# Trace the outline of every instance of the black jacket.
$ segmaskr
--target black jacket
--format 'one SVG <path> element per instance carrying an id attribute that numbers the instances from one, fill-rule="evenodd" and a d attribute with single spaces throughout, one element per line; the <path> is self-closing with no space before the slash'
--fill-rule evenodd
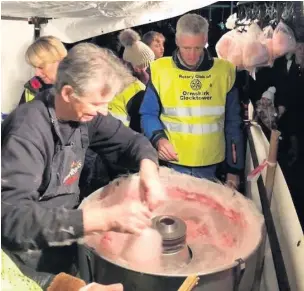
<path id="1" fill-rule="evenodd" d="M 42 206 L 38 199 L 44 192 L 48 185 L 50 177 L 50 166 L 54 155 L 55 143 L 49 115 L 44 101 L 48 90 L 39 94 L 34 101 L 22 105 L 15 109 L 2 123 L 2 162 L 1 166 L 2 174 L 1 213 L 2 243 L 11 250 L 43 249 L 49 246 L 49 242 L 61 242 L 76 239 L 83 236 L 83 224 L 82 211 L 75 208 L 79 205 L 70 205 L 70 209 L 65 209 L 59 205 L 54 205 L 53 199 L 49 200 Z M 126 127 L 119 121 L 110 115 L 104 116 L 99 115 L 88 123 L 90 143 L 89 148 L 96 152 L 109 163 L 118 163 L 123 160 L 139 163 L 144 158 L 150 159 L 157 163 L 158 159 L 157 154 L 147 139 L 142 135 L 137 133 Z M 59 125 L 63 136 L 69 139 L 71 133 L 79 124 L 75 122 L 66 122 Z M 60 229 L 74 229 L 73 233 L 65 232 Z M 44 231 L 48 229 L 53 231 Z"/>

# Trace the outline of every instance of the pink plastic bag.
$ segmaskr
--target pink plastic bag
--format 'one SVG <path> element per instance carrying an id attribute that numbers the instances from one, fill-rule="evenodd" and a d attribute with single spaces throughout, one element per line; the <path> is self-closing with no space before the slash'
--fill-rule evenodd
<path id="1" fill-rule="evenodd" d="M 269 57 L 268 66 L 272 67 L 274 62 L 273 49 L 273 39 L 272 41 L 274 31 L 273 28 L 269 25 L 263 29 L 263 34 L 260 38 L 260 41 L 266 46 L 268 53 Z"/>
<path id="2" fill-rule="evenodd" d="M 244 35 L 245 34 L 237 31 L 235 31 L 233 41 L 230 46 L 226 60 L 227 60 L 236 66 L 240 70 L 244 68 L 243 57 L 244 36 Z"/>
<path id="3" fill-rule="evenodd" d="M 275 29 L 273 35 L 273 54 L 274 58 L 277 58 L 282 56 L 288 53 L 294 53 L 296 49 L 296 42 L 294 34 L 290 27 L 285 24 L 284 22 L 280 21 L 280 22 Z"/>
<path id="4" fill-rule="evenodd" d="M 251 73 L 255 68 L 267 65 L 269 61 L 269 54 L 266 45 L 264 45 L 262 41 L 264 40 L 262 31 L 259 26 L 254 22 L 248 29 L 248 31 L 244 39 L 243 54 L 243 63 L 245 68 Z"/>
<path id="5" fill-rule="evenodd" d="M 262 31 L 258 24 L 257 23 L 253 23 L 248 27 L 247 32 L 247 36 L 249 35 L 251 37 L 256 40 L 259 38 L 262 33 Z"/>
<path id="6" fill-rule="evenodd" d="M 263 29 L 263 34 L 266 39 L 272 39 L 274 31 L 271 25 L 267 26 Z"/>
<path id="7" fill-rule="evenodd" d="M 219 40 L 216 45 L 216 51 L 219 58 L 227 60 L 227 57 L 230 50 L 230 48 L 234 41 L 235 32 L 236 31 L 232 30 L 223 35 Z"/>

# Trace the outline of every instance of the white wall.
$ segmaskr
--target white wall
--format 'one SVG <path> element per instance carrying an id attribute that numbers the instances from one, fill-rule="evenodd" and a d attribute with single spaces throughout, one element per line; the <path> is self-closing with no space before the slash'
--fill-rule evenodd
<path id="1" fill-rule="evenodd" d="M 71 43 L 92 37 L 126 28 L 154 22 L 178 16 L 192 10 L 198 9 L 210 5 L 215 2 L 211 0 L 171 1 L 144 1 L 120 1 L 90 2 L 83 4 L 83 2 L 72 2 L 68 4 L 69 13 L 67 14 L 58 10 L 57 3 L 48 4 L 46 9 L 41 3 L 41 8 L 43 12 L 47 9 L 47 13 L 52 15 L 55 19 L 49 20 L 48 25 L 42 25 L 41 35 L 52 35 L 58 37 L 62 42 Z M 76 17 L 68 17 L 63 15 L 73 15 L 73 8 Z M 94 9 L 94 14 L 94 18 L 90 13 L 90 9 Z M 15 6 L 17 10 L 19 6 Z M 59 13 L 58 17 L 55 16 Z M 88 17 L 85 15 L 91 15 Z"/>
<path id="2" fill-rule="evenodd" d="M 303 262 L 304 254 L 304 241 L 303 232 L 290 193 L 279 164 L 276 169 L 271 206 L 271 211 L 283 256 L 291 289 L 291 291 L 304 291 L 304 266 Z M 265 253 L 265 262 L 262 285 L 262 291 L 278 291 L 271 251 L 267 242 Z M 251 131 L 259 163 L 261 163 L 268 156 L 269 146 L 269 142 L 258 125 L 251 127 Z M 258 193 L 256 182 L 246 182 L 246 193 L 257 205 L 261 209 L 260 199 Z M 246 170 L 246 176 L 253 170 L 253 165 L 249 149 L 247 147 Z M 266 176 L 266 168 L 261 174 L 265 184 Z M 252 106 L 250 106 L 250 118 L 252 118 Z"/>
<path id="3" fill-rule="evenodd" d="M 33 25 L 29 25 L 27 21 L 23 21 L 1 20 L 1 94 L 1 113 L 9 113 L 18 105 L 23 89 L 24 84 L 30 79 L 33 74 L 31 67 L 25 62 L 24 56 L 27 48 L 33 41 L 34 30 Z"/>

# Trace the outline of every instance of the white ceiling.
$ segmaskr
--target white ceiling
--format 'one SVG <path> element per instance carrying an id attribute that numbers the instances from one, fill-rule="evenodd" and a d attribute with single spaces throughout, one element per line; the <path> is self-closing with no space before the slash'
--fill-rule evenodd
<path id="1" fill-rule="evenodd" d="M 175 17 L 183 14 L 189 11 L 201 8 L 216 2 L 207 0 L 189 0 L 191 1 L 179 0 L 151 1 L 140 0 L 138 1 L 1 1 L 1 16 L 29 18 L 30 17 L 35 17 L 55 18 L 49 21 L 47 25 L 42 25 L 41 35 L 53 35 L 58 37 L 64 42 L 71 43 L 99 35 L 127 28 Z"/>

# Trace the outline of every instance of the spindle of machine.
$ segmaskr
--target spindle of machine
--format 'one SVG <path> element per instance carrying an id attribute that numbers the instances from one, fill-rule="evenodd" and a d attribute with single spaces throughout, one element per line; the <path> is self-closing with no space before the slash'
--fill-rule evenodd
<path id="1" fill-rule="evenodd" d="M 153 228 L 157 230 L 161 234 L 163 245 L 163 257 L 165 260 L 172 259 L 184 262 L 185 263 L 189 263 L 191 259 L 191 252 L 187 245 L 186 239 L 187 229 L 186 223 L 181 219 L 177 217 L 169 215 L 163 215 L 161 216 L 157 216 L 152 219 L 152 224 Z"/>

